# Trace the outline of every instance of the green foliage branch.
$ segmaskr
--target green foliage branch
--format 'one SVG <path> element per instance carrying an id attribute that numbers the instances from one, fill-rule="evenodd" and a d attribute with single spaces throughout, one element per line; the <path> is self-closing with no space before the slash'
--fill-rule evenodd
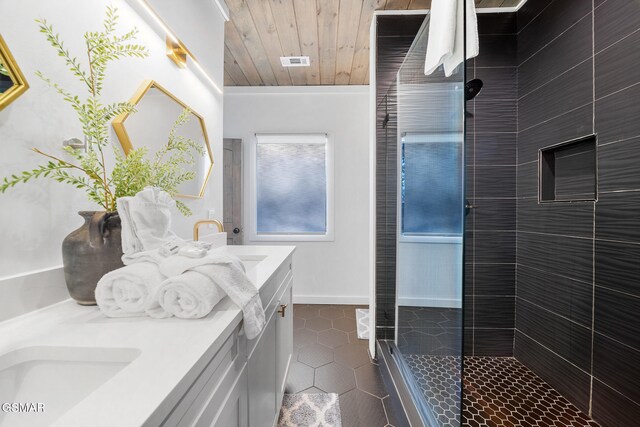
<path id="1" fill-rule="evenodd" d="M 195 154 L 202 156 L 206 154 L 204 148 L 192 140 L 178 135 L 179 129 L 187 123 L 192 115 L 188 109 L 183 110 L 174 123 L 166 144 L 153 156 L 148 156 L 148 147 L 133 149 L 125 156 L 118 145 L 110 143 L 108 128 L 110 121 L 118 115 L 135 113 L 135 106 L 128 102 L 103 103 L 101 99 L 108 66 L 112 62 L 126 58 L 146 58 L 150 53 L 145 46 L 134 43 L 139 31 L 135 28 L 123 34 L 117 35 L 118 14 L 116 8 L 108 6 L 101 31 L 89 31 L 84 34 L 87 64 L 86 68 L 65 46 L 59 35 L 45 19 L 37 20 L 40 30 L 74 76 L 82 83 L 88 94 L 84 99 L 68 91 L 39 71 L 35 74 L 57 91 L 74 110 L 81 124 L 86 143 L 86 151 L 68 147 L 62 148 L 72 161 L 33 148 L 34 152 L 47 158 L 47 162 L 31 169 L 5 177 L 0 181 L 0 194 L 17 185 L 37 178 L 48 178 L 71 185 L 86 192 L 89 199 L 109 212 L 116 211 L 116 198 L 134 195 L 147 186 L 159 187 L 175 197 L 181 184 L 195 178 L 195 173 L 184 166 L 195 164 Z M 110 172 L 105 161 L 105 150 L 110 146 L 115 152 L 115 163 Z M 184 203 L 177 200 L 177 207 L 186 216 L 192 212 Z"/>

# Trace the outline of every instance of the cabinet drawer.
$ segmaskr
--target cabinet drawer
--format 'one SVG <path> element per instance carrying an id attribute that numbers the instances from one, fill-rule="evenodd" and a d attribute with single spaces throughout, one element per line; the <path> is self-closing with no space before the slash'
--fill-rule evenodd
<path id="1" fill-rule="evenodd" d="M 237 374 L 243 366 L 237 366 L 239 361 L 244 363 L 244 356 L 238 358 L 239 352 L 238 329 L 236 329 L 224 343 L 219 350 L 207 365 L 191 386 L 161 425 L 169 427 L 181 426 L 192 426 L 206 405 L 209 397 L 218 387 L 223 381 L 227 375 L 233 375 L 233 370 Z"/>

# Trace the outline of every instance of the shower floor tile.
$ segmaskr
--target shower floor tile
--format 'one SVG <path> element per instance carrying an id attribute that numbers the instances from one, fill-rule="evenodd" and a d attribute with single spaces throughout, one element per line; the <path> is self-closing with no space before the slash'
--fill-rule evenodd
<path id="1" fill-rule="evenodd" d="M 540 378 L 513 357 L 486 357 L 472 356 L 464 358 L 463 426 L 476 427 L 518 426 L 545 427 L 585 427 L 598 425 Z M 404 356 L 424 394 L 427 402 L 442 426 L 459 427 L 459 413 L 457 400 L 460 390 L 459 378 L 460 366 L 460 356 L 420 355 L 410 354 Z"/>

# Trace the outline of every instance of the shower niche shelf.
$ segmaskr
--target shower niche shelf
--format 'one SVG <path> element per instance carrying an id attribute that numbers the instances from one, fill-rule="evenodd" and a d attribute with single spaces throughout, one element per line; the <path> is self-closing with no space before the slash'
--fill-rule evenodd
<path id="1" fill-rule="evenodd" d="M 568 142 L 552 146 L 539 150 L 539 171 L 538 175 L 539 193 L 539 202 L 556 202 L 593 201 L 597 200 L 597 172 L 596 135 L 589 135 Z"/>

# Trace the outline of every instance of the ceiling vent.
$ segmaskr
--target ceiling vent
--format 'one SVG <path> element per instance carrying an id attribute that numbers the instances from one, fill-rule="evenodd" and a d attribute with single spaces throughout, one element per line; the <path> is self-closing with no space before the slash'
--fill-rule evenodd
<path id="1" fill-rule="evenodd" d="M 283 67 L 306 67 L 310 66 L 310 61 L 308 56 L 290 56 L 286 57 L 280 57 L 281 63 Z"/>

